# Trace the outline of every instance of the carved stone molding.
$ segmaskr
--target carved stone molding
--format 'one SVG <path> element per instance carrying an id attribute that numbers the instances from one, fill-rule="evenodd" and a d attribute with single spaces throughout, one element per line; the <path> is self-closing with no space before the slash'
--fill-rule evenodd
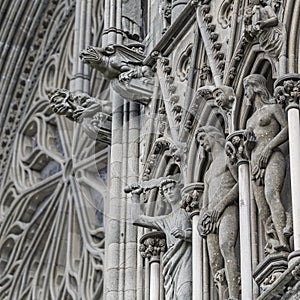
<path id="1" fill-rule="evenodd" d="M 143 258 L 147 258 L 149 259 L 157 257 L 159 257 L 161 253 L 165 252 L 167 248 L 166 243 L 166 237 L 164 233 L 159 231 L 153 231 L 142 236 L 140 240 L 140 245 L 139 250 Z"/>
<path id="2" fill-rule="evenodd" d="M 254 272 L 253 276 L 255 280 L 259 286 L 261 291 L 265 291 L 269 289 L 271 285 L 273 285 L 281 275 L 288 267 L 287 256 L 288 258 L 288 253 L 276 253 L 267 256 L 256 268 Z"/>
<path id="3" fill-rule="evenodd" d="M 177 72 L 177 76 L 179 77 L 181 81 L 185 81 L 188 77 L 191 61 L 191 56 L 193 45 L 194 44 L 189 44 L 183 52 L 180 57 L 178 61 L 176 72 Z"/>
<path id="4" fill-rule="evenodd" d="M 127 81 L 112 80 L 112 88 L 120 95 L 124 98 L 128 100 L 140 103 L 145 105 L 151 101 L 151 99 L 153 92 L 154 84 L 153 80 L 152 80 L 148 78 L 132 78 L 131 80 Z"/>
<path id="5" fill-rule="evenodd" d="M 159 160 L 160 156 L 162 156 L 164 152 L 168 150 L 170 146 L 170 141 L 167 140 L 163 138 L 158 138 L 155 142 L 148 156 L 147 161 L 144 168 L 143 176 L 143 180 L 149 180 L 152 176 L 157 166 L 156 162 Z"/>
<path id="6" fill-rule="evenodd" d="M 300 278 L 299 276 L 300 272 L 300 261 L 298 256 L 292 263 L 289 262 L 288 268 L 281 274 L 273 284 L 269 286 L 269 288 L 261 293 L 257 300 L 271 300 L 278 299 L 285 300 L 298 299 L 299 294 Z"/>
<path id="7" fill-rule="evenodd" d="M 226 28 L 230 26 L 231 25 L 231 21 L 233 6 L 233 0 L 223 0 L 222 4 L 220 6 L 218 14 L 218 21 L 222 28 Z"/>
<path id="8" fill-rule="evenodd" d="M 287 110 L 291 108 L 295 108 L 299 109 L 300 89 L 300 74 L 286 74 L 278 79 L 275 83 L 275 92 L 274 92 L 277 102 L 283 105 Z"/>

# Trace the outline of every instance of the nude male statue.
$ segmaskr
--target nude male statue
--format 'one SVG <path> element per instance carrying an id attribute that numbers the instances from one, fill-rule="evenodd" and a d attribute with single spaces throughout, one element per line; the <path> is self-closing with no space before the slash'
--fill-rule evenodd
<path id="1" fill-rule="evenodd" d="M 237 238 L 238 230 L 238 194 L 237 173 L 235 167 L 230 164 L 225 152 L 225 138 L 218 129 L 212 126 L 205 126 L 200 128 L 195 137 L 200 143 L 204 150 L 212 154 L 212 162 L 206 173 L 204 180 L 203 207 L 201 208 L 198 230 L 201 236 L 207 239 L 210 266 L 213 274 L 216 279 L 225 268 L 225 273 L 227 285 L 219 287 L 219 295 L 228 288 L 229 299 L 239 299 L 239 271 L 236 254 L 234 250 Z"/>

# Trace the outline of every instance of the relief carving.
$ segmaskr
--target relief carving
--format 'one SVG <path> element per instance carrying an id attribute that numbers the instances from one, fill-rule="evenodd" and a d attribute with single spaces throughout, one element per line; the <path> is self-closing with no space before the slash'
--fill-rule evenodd
<path id="1" fill-rule="evenodd" d="M 222 28 L 226 28 L 230 26 L 231 24 L 231 20 L 233 8 L 234 0 L 224 0 L 221 5 L 218 14 L 218 21 Z"/>
<path id="2" fill-rule="evenodd" d="M 140 195 L 144 189 L 138 185 L 133 185 L 126 190 L 127 192 L 131 191 L 133 203 L 132 210 L 132 217 L 135 225 L 156 229 L 162 231 L 166 236 L 167 250 L 164 254 L 162 259 L 164 284 L 166 296 L 166 300 L 183 299 L 192 300 L 192 246 L 191 242 L 192 236 L 192 228 L 189 215 L 185 210 L 181 209 L 181 186 L 174 178 L 165 178 L 159 183 L 160 192 L 170 205 L 172 209 L 171 213 L 167 215 L 157 216 L 152 217 L 142 214 L 140 207 Z"/>
<path id="3" fill-rule="evenodd" d="M 219 299 L 225 299 L 224 294 L 228 293 L 230 299 L 239 299 L 239 271 L 237 258 L 234 250 L 237 238 L 238 230 L 238 195 L 237 172 L 236 168 L 232 166 L 226 156 L 224 148 L 225 144 L 225 139 L 222 133 L 216 128 L 212 126 L 205 126 L 200 128 L 196 135 L 196 138 L 205 151 L 212 154 L 212 162 L 206 173 L 204 180 L 204 184 L 203 205 L 200 209 L 200 218 L 198 226 L 198 230 L 201 236 L 206 238 L 211 269 L 216 283 L 219 290 Z M 221 274 L 224 274 L 224 268 L 226 280 Z"/>
<path id="4" fill-rule="evenodd" d="M 267 244 L 265 248 L 267 254 L 277 252 L 290 250 L 288 239 L 292 232 L 291 219 L 284 209 L 280 195 L 283 185 L 286 172 L 286 163 L 284 155 L 280 149 L 279 146 L 288 140 L 288 130 L 286 116 L 280 104 L 276 104 L 274 99 L 271 96 L 266 86 L 266 80 L 263 76 L 256 74 L 252 74 L 244 79 L 245 96 L 253 107 L 254 112 L 247 122 L 246 127 L 246 131 L 255 136 L 255 144 L 250 155 L 252 178 L 252 186 L 255 199 L 265 230 Z"/>
<path id="5" fill-rule="evenodd" d="M 248 9 L 246 16 L 245 22 L 247 26 L 246 33 L 252 38 L 256 38 L 263 49 L 271 56 L 278 59 L 282 49 L 284 42 L 285 36 L 284 38 L 283 24 L 279 20 L 274 10 L 271 5 L 271 1 L 267 0 L 251 0 Z"/>

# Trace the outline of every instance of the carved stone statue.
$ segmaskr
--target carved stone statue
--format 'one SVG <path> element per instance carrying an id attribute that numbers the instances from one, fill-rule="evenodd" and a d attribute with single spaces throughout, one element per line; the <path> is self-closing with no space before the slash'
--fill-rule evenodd
<path id="1" fill-rule="evenodd" d="M 236 98 L 235 95 L 233 88 L 228 86 L 222 85 L 213 90 L 213 95 L 215 99 L 217 104 L 220 108 L 226 112 L 227 123 L 228 125 L 228 130 L 230 133 L 234 131 L 235 127 L 234 121 L 232 117 L 233 112 L 235 109 Z"/>
<path id="2" fill-rule="evenodd" d="M 224 299 L 224 293 L 226 293 L 228 288 L 229 299 L 239 299 L 239 271 L 237 259 L 234 248 L 236 243 L 238 231 L 238 189 L 236 168 L 230 164 L 225 152 L 225 138 L 218 129 L 212 126 L 204 126 L 196 133 L 196 138 L 205 151 L 212 153 L 212 162 L 206 173 L 204 180 L 204 184 L 203 205 L 200 209 L 200 217 L 198 225 L 198 230 L 201 236 L 206 238 L 209 256 L 210 266 L 219 290 L 219 299 Z"/>
<path id="3" fill-rule="evenodd" d="M 288 137 L 288 130 L 286 117 L 281 105 L 275 103 L 266 87 L 266 80 L 263 76 L 256 74 L 252 74 L 244 79 L 245 98 L 253 105 L 254 112 L 247 122 L 246 128 L 249 135 L 254 135 L 256 141 L 251 153 L 251 162 L 253 189 L 254 195 L 261 219 L 264 225 L 267 241 L 266 252 L 270 253 L 280 251 L 289 251 L 289 246 L 287 237 L 291 235 L 291 224 L 289 224 L 289 218 L 282 204 L 280 195 L 284 181 L 286 169 L 286 163 L 285 158 L 282 152 L 278 147 L 286 141 Z"/>
<path id="4" fill-rule="evenodd" d="M 50 105 L 53 111 L 59 115 L 63 115 L 75 122 L 81 123 L 86 134 L 92 138 L 105 143 L 110 143 L 111 121 L 112 105 L 111 101 L 93 98 L 86 94 L 81 93 L 75 96 L 69 90 L 63 89 L 57 89 L 49 94 L 50 101 Z"/>
<path id="5" fill-rule="evenodd" d="M 110 101 L 104 100 L 98 100 L 87 95 L 82 93 L 76 96 L 75 96 L 69 91 L 65 89 L 56 89 L 50 96 L 50 102 L 52 110 L 56 113 L 60 115 L 64 115 L 73 121 L 82 122 L 84 118 L 92 117 L 98 112 L 106 113 L 110 115 L 112 111 L 112 105 Z"/>
<path id="6" fill-rule="evenodd" d="M 143 189 L 139 186 L 137 186 L 132 190 L 133 200 L 136 205 L 132 205 L 132 213 L 133 221 L 135 225 L 157 229 L 164 232 L 166 236 L 166 240 L 168 249 L 163 256 L 163 273 L 166 296 L 166 300 L 192 300 L 192 247 L 191 243 L 192 235 L 192 228 L 189 216 L 185 210 L 181 209 L 181 205 L 180 201 L 181 197 L 180 186 L 174 179 L 166 178 L 160 184 L 160 191 L 171 207 L 172 211 L 170 214 L 166 215 L 150 217 L 142 214 L 139 205 L 139 196 Z"/>
<path id="7" fill-rule="evenodd" d="M 282 48 L 284 42 L 283 29 L 283 25 L 279 21 L 277 16 L 275 12 L 271 6 L 270 0 L 251 0 L 250 5 L 250 10 L 248 18 L 248 23 L 250 23 L 250 35 L 256 36 L 258 40 L 261 47 L 268 53 L 273 57 L 278 58 Z"/>

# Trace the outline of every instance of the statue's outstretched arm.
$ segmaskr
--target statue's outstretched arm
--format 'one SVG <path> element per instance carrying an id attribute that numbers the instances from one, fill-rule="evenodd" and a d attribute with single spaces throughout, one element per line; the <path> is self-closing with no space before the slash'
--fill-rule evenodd
<path id="1" fill-rule="evenodd" d="M 140 202 L 140 196 L 143 191 L 143 188 L 137 185 L 137 187 L 133 189 L 132 190 L 132 201 L 131 214 L 132 222 L 134 225 L 151 228 L 158 229 L 159 229 L 156 222 L 157 222 L 160 217 L 152 217 L 144 215 L 141 209 Z"/>

